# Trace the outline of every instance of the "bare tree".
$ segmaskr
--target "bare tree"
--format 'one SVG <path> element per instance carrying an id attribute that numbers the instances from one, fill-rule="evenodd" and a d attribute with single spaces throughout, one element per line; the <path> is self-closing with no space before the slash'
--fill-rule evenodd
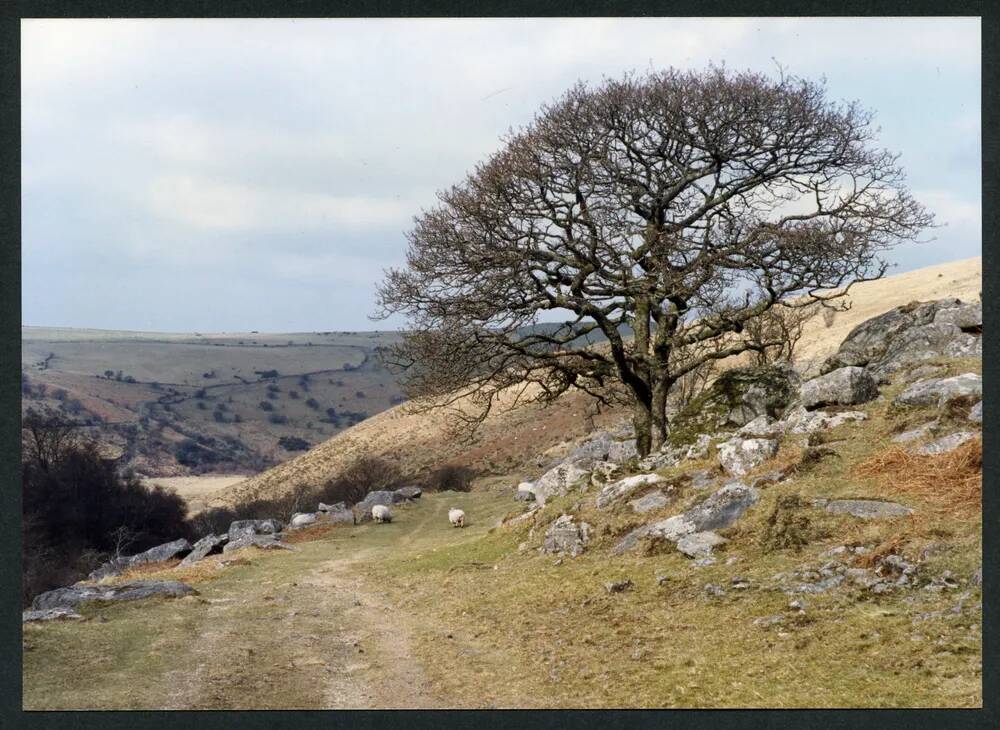
<path id="1" fill-rule="evenodd" d="M 816 302 L 811 306 L 791 306 L 783 302 L 780 302 L 759 316 L 748 321 L 744 328 L 744 336 L 755 345 L 753 349 L 753 360 L 756 365 L 763 366 L 781 362 L 793 362 L 797 345 L 804 333 L 805 325 L 819 314 L 821 307 Z"/>
<path id="2" fill-rule="evenodd" d="M 607 81 L 595 89 L 579 84 L 539 113 L 529 126 L 507 136 L 503 149 L 473 171 L 463 183 L 439 194 L 439 205 L 419 215 L 410 234 L 406 268 L 389 270 L 379 289 L 379 318 L 403 312 L 411 328 L 389 361 L 407 369 L 407 393 L 437 406 L 455 405 L 458 390 L 477 406 L 471 425 L 485 417 L 503 392 L 522 400 L 550 402 L 572 387 L 607 401 L 609 385 L 619 382 L 632 405 L 640 454 L 656 449 L 667 436 L 666 395 L 679 379 L 709 362 L 774 344 L 744 337 L 746 324 L 782 301 L 796 307 L 843 296 L 853 282 L 882 277 L 887 266 L 878 254 L 901 240 L 913 239 L 934 220 L 909 194 L 895 155 L 875 147 L 872 115 L 855 104 L 828 101 L 824 85 L 782 74 L 778 79 L 714 67 L 702 72 L 668 71 Z M 574 348 L 580 337 L 606 337 L 606 346 Z"/>

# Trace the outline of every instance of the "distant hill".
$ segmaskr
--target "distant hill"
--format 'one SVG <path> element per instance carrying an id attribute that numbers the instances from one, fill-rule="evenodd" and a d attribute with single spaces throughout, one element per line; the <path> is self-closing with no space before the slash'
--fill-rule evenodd
<path id="1" fill-rule="evenodd" d="M 339 434 L 306 453 L 217 493 L 216 504 L 227 504 L 285 493 L 299 484 L 318 484 L 335 476 L 358 457 L 372 456 L 390 459 L 414 477 L 447 463 L 462 464 L 509 482 L 534 475 L 568 442 L 592 429 L 626 417 L 625 411 L 606 411 L 590 419 L 586 399 L 579 393 L 569 393 L 557 404 L 549 408 L 512 403 L 509 407 L 494 409 L 473 441 L 466 443 L 450 434 L 444 412 L 414 413 L 406 404 L 387 410 Z M 895 275 L 851 287 L 849 311 L 836 314 L 831 322 L 818 317 L 810 321 L 798 348 L 798 359 L 804 364 L 817 362 L 834 351 L 853 327 L 878 314 L 911 301 L 955 297 L 975 302 L 981 293 L 982 259 L 977 257 Z"/>
<path id="2" fill-rule="evenodd" d="M 251 473 L 277 463 L 403 400 L 395 378 L 379 363 L 378 350 L 399 338 L 394 332 L 351 332 L 186 334 L 22 327 L 22 408 L 50 408 L 121 451 L 125 464 L 148 476 L 179 476 L 204 472 Z"/>

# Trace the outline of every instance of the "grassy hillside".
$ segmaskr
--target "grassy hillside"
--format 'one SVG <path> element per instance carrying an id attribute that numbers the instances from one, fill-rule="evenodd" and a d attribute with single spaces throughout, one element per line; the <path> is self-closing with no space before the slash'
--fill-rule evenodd
<path id="1" fill-rule="evenodd" d="M 395 333 L 302 333 L 164 334 L 26 327 L 22 328 L 23 409 L 42 406 L 57 410 L 121 451 L 127 463 L 148 476 L 175 476 L 205 472 L 252 472 L 281 461 L 297 451 L 321 441 L 402 400 L 395 379 L 378 363 L 377 350 L 395 340 Z"/>
<path id="2" fill-rule="evenodd" d="M 627 415 L 622 411 L 606 411 L 591 421 L 587 417 L 587 400 L 579 393 L 569 393 L 553 408 L 514 405 L 494 411 L 473 441 L 466 443 L 450 435 L 446 415 L 439 411 L 416 413 L 407 403 L 383 412 L 297 457 L 219 492 L 218 504 L 231 504 L 244 500 L 283 494 L 300 484 L 318 484 L 333 477 L 359 456 L 388 457 L 415 476 L 444 463 L 459 463 L 473 467 L 491 481 L 490 477 L 504 478 L 505 485 L 516 479 L 535 477 L 568 440 Z M 978 299 L 981 289 L 981 257 L 916 270 L 859 285 L 850 291 L 851 310 L 837 314 L 831 323 L 817 317 L 810 321 L 797 351 L 802 362 L 817 362 L 833 352 L 852 328 L 877 314 L 910 301 L 957 297 L 970 302 Z"/>

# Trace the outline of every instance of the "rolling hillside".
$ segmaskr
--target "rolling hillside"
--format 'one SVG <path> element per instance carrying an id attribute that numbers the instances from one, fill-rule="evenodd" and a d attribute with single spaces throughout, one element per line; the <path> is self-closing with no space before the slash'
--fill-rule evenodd
<path id="1" fill-rule="evenodd" d="M 219 492 L 215 503 L 225 504 L 286 493 L 300 484 L 315 485 L 331 478 L 361 455 L 390 458 L 414 477 L 448 462 L 470 466 L 485 476 L 503 477 L 506 485 L 519 474 L 523 478 L 535 475 L 569 442 L 594 428 L 622 419 L 624 412 L 607 411 L 587 421 L 587 401 L 580 393 L 565 396 L 557 406 L 547 408 L 531 405 L 498 409 L 490 415 L 473 441 L 466 443 L 450 435 L 447 416 L 438 410 L 419 414 L 406 404 L 387 410 L 322 443 L 306 453 Z M 851 329 L 872 316 L 914 300 L 928 300 L 951 296 L 968 301 L 977 300 L 981 293 L 982 259 L 978 257 L 916 270 L 857 285 L 850 290 L 851 310 L 837 314 L 829 324 L 820 318 L 812 319 L 798 347 L 798 359 L 802 364 L 815 363 L 833 352 Z"/>
<path id="2" fill-rule="evenodd" d="M 47 407 L 116 448 L 127 464 L 146 476 L 181 476 L 200 473 L 252 473 L 311 446 L 402 400 L 396 381 L 378 362 L 378 350 L 395 339 L 395 333 L 367 332 L 176 334 L 22 327 L 22 409 Z"/>

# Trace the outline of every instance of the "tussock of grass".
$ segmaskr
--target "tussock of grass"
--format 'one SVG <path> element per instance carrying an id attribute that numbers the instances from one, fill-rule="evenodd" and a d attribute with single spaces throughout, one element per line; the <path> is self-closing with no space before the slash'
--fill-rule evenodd
<path id="1" fill-rule="evenodd" d="M 858 476 L 876 478 L 885 489 L 902 495 L 916 495 L 935 511 L 966 515 L 980 513 L 982 505 L 982 438 L 975 438 L 949 453 L 938 455 L 920 455 L 911 453 L 904 448 L 894 447 L 871 456 L 856 467 L 853 472 Z"/>

